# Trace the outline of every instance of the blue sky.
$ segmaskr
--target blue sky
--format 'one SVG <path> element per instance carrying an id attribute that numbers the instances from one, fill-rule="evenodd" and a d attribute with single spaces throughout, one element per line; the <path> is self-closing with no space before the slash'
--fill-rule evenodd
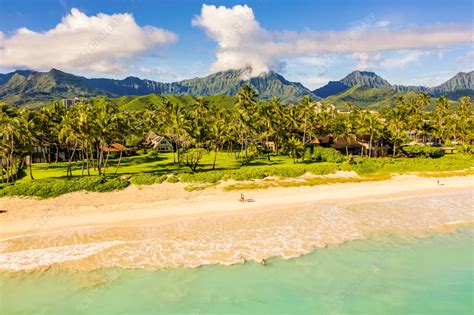
<path id="1" fill-rule="evenodd" d="M 20 0 L 12 1 L 0 0 L 0 72 L 21 68 L 48 70 L 53 67 L 89 77 L 103 77 L 120 78 L 130 75 L 161 81 L 172 81 L 204 75 L 217 71 L 251 66 L 253 75 L 270 70 L 280 71 L 288 80 L 301 82 L 312 89 L 321 86 L 329 80 L 338 80 L 354 69 L 374 71 L 394 84 L 437 85 L 460 71 L 472 71 L 474 57 L 472 44 L 473 24 L 473 1 L 325 1 L 194 1 L 190 0 L 176 1 L 126 0 L 120 1 Z"/>

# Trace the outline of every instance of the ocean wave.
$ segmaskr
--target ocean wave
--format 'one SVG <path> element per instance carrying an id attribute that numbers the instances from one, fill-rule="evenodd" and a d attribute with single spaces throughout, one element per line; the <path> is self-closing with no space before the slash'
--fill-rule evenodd
<path id="1" fill-rule="evenodd" d="M 307 254 L 316 248 L 362 238 L 377 233 L 417 233 L 435 231 L 437 227 L 474 221 L 472 206 L 472 193 L 448 194 L 368 202 L 342 206 L 326 206 L 315 204 L 308 204 L 301 209 L 278 210 L 256 213 L 236 214 L 223 216 L 191 219 L 152 226 L 90 227 L 14 238 L 0 242 L 0 270 L 13 272 L 22 270 L 27 271 L 52 266 L 71 269 L 94 269 L 112 267 L 157 269 L 161 268 L 196 267 L 207 264 L 219 264 L 228 265 L 278 256 L 287 259 Z"/>

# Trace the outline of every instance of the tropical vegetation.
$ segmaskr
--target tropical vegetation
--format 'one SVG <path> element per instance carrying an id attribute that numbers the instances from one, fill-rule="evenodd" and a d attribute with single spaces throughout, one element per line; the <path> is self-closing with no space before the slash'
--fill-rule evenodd
<path id="1" fill-rule="evenodd" d="M 129 155 L 132 150 L 147 149 L 150 158 L 161 154 L 148 147 L 144 147 L 144 137 L 151 131 L 165 138 L 172 144 L 173 160 L 168 163 L 168 170 L 178 174 L 195 173 L 201 170 L 219 172 L 219 159 L 225 154 L 230 157 L 241 167 L 256 165 L 255 161 L 265 160 L 271 164 L 273 160 L 285 155 L 294 163 L 336 163 L 357 164 L 349 150 L 350 143 L 365 142 L 367 149 L 364 154 L 368 159 L 379 155 L 376 149 L 382 146 L 389 148 L 383 155 L 389 153 L 391 157 L 439 157 L 443 155 L 442 145 L 452 145 L 459 151 L 469 153 L 473 139 L 472 100 L 464 96 L 456 107 L 451 106 L 446 98 L 441 97 L 436 100 L 436 109 L 428 112 L 428 105 L 433 101 L 426 93 L 420 93 L 412 98 L 399 97 L 394 107 L 375 112 L 361 109 L 349 103 L 347 112 L 338 112 L 332 104 L 317 102 L 306 96 L 297 103 L 285 106 L 278 97 L 262 103 L 255 89 L 247 83 L 236 95 L 231 106 L 220 107 L 202 97 L 193 98 L 187 105 L 164 98 L 161 103 L 150 103 L 145 108 L 129 111 L 104 98 L 80 103 L 68 108 L 57 102 L 39 110 L 19 109 L 0 103 L 0 151 L 2 183 L 11 183 L 23 177 L 35 180 L 34 168 L 31 157 L 33 151 L 42 153 L 47 165 L 65 165 L 63 176 L 70 179 L 95 175 L 113 177 L 121 174 L 120 170 L 124 151 Z M 343 144 L 339 151 L 319 146 L 319 139 L 326 137 Z M 99 191 L 125 186 L 120 180 L 107 185 L 107 179 L 101 179 Z M 161 171 L 160 179 L 136 178 L 131 183 L 148 182 L 161 182 L 166 179 Z M 66 191 L 90 187 L 82 182 L 77 182 Z M 65 149 L 65 162 L 59 163 L 59 148 Z M 209 165 L 202 165 L 207 156 L 212 156 Z M 117 144 L 126 149 L 110 150 Z"/>

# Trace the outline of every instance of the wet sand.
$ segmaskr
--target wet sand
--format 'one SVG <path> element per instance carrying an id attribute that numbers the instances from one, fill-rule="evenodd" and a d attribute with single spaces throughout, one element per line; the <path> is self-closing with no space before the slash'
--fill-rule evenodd
<path id="1" fill-rule="evenodd" d="M 204 264 L 230 264 L 276 256 L 291 258 L 307 253 L 315 248 L 366 237 L 373 233 L 412 233 L 420 235 L 447 230 L 474 222 L 473 211 L 473 176 L 443 178 L 439 186 L 437 179 L 403 175 L 388 181 L 339 184 L 304 187 L 242 191 L 251 202 L 239 203 L 240 191 L 226 192 L 218 187 L 201 191 L 185 192 L 181 184 L 167 184 L 139 187 L 130 187 L 123 191 L 108 193 L 74 193 L 47 200 L 12 198 L 0 198 L 0 208 L 9 211 L 0 216 L 0 270 L 8 271 L 29 270 L 54 266 L 71 269 L 92 269 L 115 266 L 153 269 L 183 266 L 194 267 Z"/>

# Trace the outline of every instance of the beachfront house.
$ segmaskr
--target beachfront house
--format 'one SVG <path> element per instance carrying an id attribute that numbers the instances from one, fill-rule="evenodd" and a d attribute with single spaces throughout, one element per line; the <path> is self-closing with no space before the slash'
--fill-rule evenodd
<path id="1" fill-rule="evenodd" d="M 152 148 L 157 151 L 164 152 L 172 152 L 174 151 L 172 143 L 166 138 L 163 136 L 158 135 L 152 131 L 150 131 L 145 137 L 145 145 Z"/>

